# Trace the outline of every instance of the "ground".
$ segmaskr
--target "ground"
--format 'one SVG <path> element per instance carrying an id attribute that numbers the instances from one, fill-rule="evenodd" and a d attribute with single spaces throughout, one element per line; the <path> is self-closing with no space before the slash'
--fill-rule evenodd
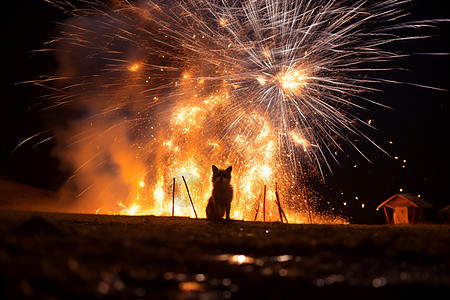
<path id="1" fill-rule="evenodd" d="M 0 299 L 203 299 L 274 299 L 325 298 L 404 298 L 411 296 L 446 293 L 450 290 L 450 226 L 444 225 L 365 226 L 361 225 L 309 225 L 232 221 L 213 221 L 177 217 L 88 215 L 1 210 L 0 215 Z"/>

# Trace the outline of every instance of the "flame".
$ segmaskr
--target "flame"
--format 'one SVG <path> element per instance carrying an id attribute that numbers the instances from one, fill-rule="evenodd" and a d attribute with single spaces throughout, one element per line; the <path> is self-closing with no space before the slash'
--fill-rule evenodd
<path id="1" fill-rule="evenodd" d="M 211 95 L 207 95 L 202 99 L 198 99 L 201 95 L 194 82 L 188 82 L 184 88 L 192 90 L 190 98 L 182 99 L 170 113 L 169 123 L 159 126 L 154 139 L 149 145 L 138 147 L 156 155 L 156 168 L 154 176 L 143 167 L 138 175 L 130 171 L 128 180 L 136 191 L 128 195 L 127 204 L 117 202 L 117 210 L 111 207 L 109 211 L 101 207 L 96 212 L 132 215 L 153 215 L 170 216 L 173 209 L 176 216 L 184 216 L 195 217 L 182 177 L 186 180 L 191 197 L 199 217 L 206 217 L 205 210 L 212 190 L 211 175 L 211 165 L 215 164 L 223 168 L 233 165 L 232 184 L 234 191 L 231 214 L 231 219 L 250 220 L 263 220 L 263 190 L 266 185 L 265 221 L 280 221 L 275 191 L 275 183 L 277 183 L 281 197 L 292 196 L 281 200 L 288 221 L 292 223 L 309 223 L 306 211 L 289 203 L 303 203 L 301 193 L 293 189 L 297 182 L 285 173 L 278 155 L 280 150 L 278 142 L 279 134 L 261 112 L 254 111 L 241 116 L 240 130 L 231 130 L 230 139 L 219 139 L 216 133 L 221 126 L 229 126 L 229 124 L 222 124 L 213 117 L 228 106 L 230 99 L 228 89 L 224 87 Z M 306 149 L 311 145 L 297 133 L 291 131 L 292 140 Z M 187 72 L 180 76 L 187 76 Z M 175 178 L 175 190 L 173 184 Z M 297 76 L 295 72 L 292 76 Z"/>

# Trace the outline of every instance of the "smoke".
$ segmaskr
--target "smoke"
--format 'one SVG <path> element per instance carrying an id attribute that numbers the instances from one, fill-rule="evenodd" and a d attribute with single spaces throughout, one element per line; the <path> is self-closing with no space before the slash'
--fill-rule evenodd
<path id="1" fill-rule="evenodd" d="M 60 159 L 62 163 L 61 167 L 68 171 L 72 171 L 74 175 L 69 179 L 64 188 L 64 199 L 76 199 L 76 206 L 87 212 L 91 212 L 101 207 L 112 209 L 108 205 L 128 199 L 130 193 L 136 180 L 131 180 L 135 171 L 143 168 L 129 150 L 132 146 L 125 126 L 115 119 L 93 117 L 71 121 L 66 129 L 61 128 L 55 129 L 55 135 L 58 145 L 55 149 L 55 153 Z"/>
<path id="2" fill-rule="evenodd" d="M 112 41 L 109 37 L 116 36 L 114 25 L 106 26 L 107 20 L 98 16 L 71 17 L 63 24 L 61 36 L 53 41 L 56 46 L 55 53 L 59 66 L 57 72 L 57 84 L 58 92 L 53 95 L 58 101 L 49 103 L 54 108 L 52 119 L 57 121 L 52 130 L 57 144 L 53 153 L 61 161 L 60 170 L 73 174 L 67 181 L 60 193 L 62 203 L 68 205 L 72 211 L 83 212 L 95 212 L 99 209 L 104 212 L 117 211 L 117 203 L 127 203 L 127 199 L 133 197 L 141 178 L 135 178 L 145 171 L 142 160 L 137 155 L 138 138 L 129 127 L 134 126 L 144 104 L 141 99 L 139 86 L 133 83 L 133 78 L 128 76 L 128 70 L 112 69 L 108 68 L 112 61 L 132 61 L 136 54 L 135 47 L 129 43 L 121 41 Z M 148 115 L 141 122 L 148 122 Z M 113 47 L 114 51 L 108 49 Z"/>

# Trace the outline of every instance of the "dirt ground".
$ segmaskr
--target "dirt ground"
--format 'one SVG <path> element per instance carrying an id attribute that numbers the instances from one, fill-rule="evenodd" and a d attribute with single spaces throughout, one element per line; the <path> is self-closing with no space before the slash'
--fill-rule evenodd
<path id="1" fill-rule="evenodd" d="M 3 210 L 0 214 L 0 299 L 302 299 L 321 299 L 325 297 L 335 299 L 405 299 L 410 296 L 446 295 L 450 290 L 450 226 L 442 225 L 371 226 L 355 225 L 301 225 L 257 222 L 227 221 L 215 222 L 178 217 L 83 215 L 79 214 L 43 213 Z"/>

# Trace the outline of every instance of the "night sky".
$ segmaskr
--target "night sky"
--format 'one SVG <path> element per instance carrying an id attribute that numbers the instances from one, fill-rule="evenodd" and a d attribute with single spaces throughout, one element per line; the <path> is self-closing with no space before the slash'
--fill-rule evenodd
<path id="1" fill-rule="evenodd" d="M 361 223 L 384 223 L 384 212 L 374 210 L 382 202 L 400 190 L 417 195 L 434 206 L 429 212 L 425 212 L 425 218 L 430 221 L 439 221 L 437 211 L 450 203 L 448 193 L 449 175 L 448 142 L 449 92 L 423 88 L 405 84 L 386 84 L 381 93 L 369 95 L 371 99 L 391 107 L 390 109 L 368 104 L 368 110 L 359 112 L 359 117 L 370 122 L 377 130 L 368 129 L 364 132 L 389 154 L 384 153 L 366 142 L 360 145 L 370 163 L 355 151 L 338 156 L 339 164 L 332 163 L 333 175 L 329 171 L 325 177 L 326 185 L 310 182 L 318 194 L 323 195 L 319 206 L 325 210 L 332 210 L 350 218 L 350 222 Z M 0 176 L 13 181 L 50 189 L 58 189 L 68 175 L 59 171 L 57 159 L 52 156 L 52 141 L 39 144 L 35 141 L 25 144 L 13 151 L 22 140 L 46 129 L 45 121 L 41 118 L 43 105 L 39 105 L 41 97 L 47 93 L 46 89 L 28 84 L 17 84 L 24 81 L 32 80 L 43 74 L 49 74 L 56 69 L 57 64 L 49 54 L 31 52 L 45 47 L 44 43 L 55 34 L 58 27 L 57 23 L 62 21 L 68 16 L 44 1 L 12 1 L 2 11 L 2 46 L 3 54 L 1 128 Z M 448 55 L 424 55 L 420 53 L 450 53 L 450 22 L 440 22 L 438 30 L 419 31 L 424 34 L 433 33 L 430 39 L 397 43 L 391 46 L 410 53 L 419 53 L 393 62 L 394 65 L 410 70 L 390 72 L 387 78 L 445 89 L 450 89 L 450 60 Z M 409 5 L 412 20 L 450 18 L 450 14 L 446 0 L 419 0 Z M 51 136 L 44 134 L 37 141 Z"/>

